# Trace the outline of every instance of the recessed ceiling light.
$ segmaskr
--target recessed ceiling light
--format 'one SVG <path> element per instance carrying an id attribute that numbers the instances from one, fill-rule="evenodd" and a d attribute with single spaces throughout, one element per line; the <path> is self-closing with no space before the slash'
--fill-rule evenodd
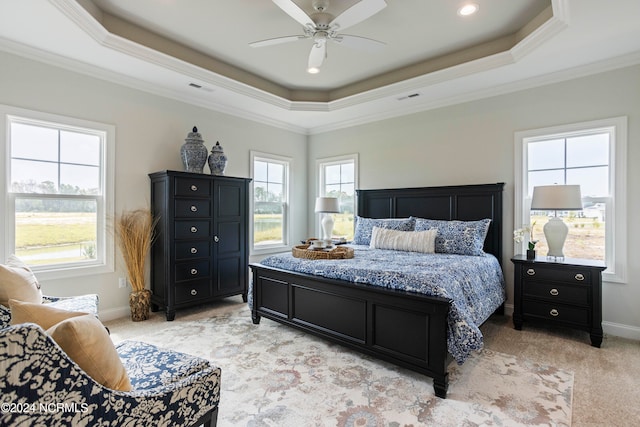
<path id="1" fill-rule="evenodd" d="M 319 68 L 315 67 L 311 67 L 307 69 L 307 72 L 311 74 L 316 74 L 320 72 Z"/>
<path id="2" fill-rule="evenodd" d="M 477 12 L 479 8 L 479 5 L 474 3 L 470 3 L 465 5 L 458 9 L 458 15 L 463 16 L 468 16 L 473 14 Z"/>

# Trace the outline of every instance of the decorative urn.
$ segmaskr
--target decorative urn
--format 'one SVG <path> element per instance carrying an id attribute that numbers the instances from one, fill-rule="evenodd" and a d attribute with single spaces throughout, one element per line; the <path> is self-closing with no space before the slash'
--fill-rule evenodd
<path id="1" fill-rule="evenodd" d="M 207 149 L 204 144 L 204 141 L 198 131 L 197 127 L 194 126 L 192 132 L 189 132 L 184 144 L 181 146 L 180 153 L 182 159 L 185 171 L 195 173 L 203 173 L 203 168 L 207 161 Z"/>
<path id="2" fill-rule="evenodd" d="M 210 170 L 212 175 L 224 175 L 224 171 L 226 167 L 227 163 L 227 158 L 223 150 L 222 146 L 220 146 L 219 142 L 216 142 L 215 146 L 212 147 L 211 153 L 208 158 L 208 162 Z"/>

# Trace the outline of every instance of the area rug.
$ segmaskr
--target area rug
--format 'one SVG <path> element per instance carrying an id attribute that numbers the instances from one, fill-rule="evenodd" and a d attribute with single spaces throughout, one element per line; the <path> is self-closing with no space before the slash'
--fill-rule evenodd
<path id="1" fill-rule="evenodd" d="M 452 363 L 450 367 L 450 385 L 447 400 L 435 397 L 430 378 L 342 347 L 266 319 L 253 326 L 246 304 L 223 313 L 211 312 L 211 317 L 177 323 L 158 322 L 135 339 L 206 358 L 222 368 L 222 384 L 218 426 L 356 426 L 360 427 L 469 426 L 570 426 L 574 374 L 552 367 L 533 363 L 487 349 L 474 355 L 461 366 Z M 121 326 L 112 326 L 112 336 L 117 342 Z"/>

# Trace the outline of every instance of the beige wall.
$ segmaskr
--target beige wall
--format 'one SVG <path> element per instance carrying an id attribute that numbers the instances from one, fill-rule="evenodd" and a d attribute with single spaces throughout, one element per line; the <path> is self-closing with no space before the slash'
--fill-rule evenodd
<path id="1" fill-rule="evenodd" d="M 164 98 L 4 53 L 0 53 L 0 104 L 41 111 L 115 125 L 116 129 L 115 196 L 116 215 L 121 210 L 146 206 L 149 201 L 149 184 L 148 173 L 165 169 L 182 170 L 179 149 L 191 128 L 196 124 L 204 139 L 208 150 L 217 140 L 221 143 L 229 160 L 225 175 L 248 177 L 250 172 L 249 150 L 260 150 L 293 158 L 292 179 L 293 193 L 296 200 L 306 200 L 306 136 Z M 107 319 L 128 314 L 128 289 L 118 289 L 118 277 L 125 276 L 123 263 L 117 254 L 115 273 L 85 277 L 42 282 L 44 293 L 52 295 L 70 295 L 84 293 L 99 293 L 101 318 Z M 306 205 L 292 206 L 293 235 L 306 235 Z M 5 214 L 3 205 L 0 214 Z"/>
<path id="2" fill-rule="evenodd" d="M 640 265 L 636 261 L 634 242 L 640 241 L 640 227 L 633 214 L 640 208 L 640 170 L 634 166 L 640 162 L 640 65 L 537 88 L 322 134 L 309 137 L 309 160 L 311 165 L 319 158 L 355 153 L 359 154 L 359 185 L 362 189 L 505 182 L 504 203 L 505 226 L 503 263 L 508 284 L 509 303 L 512 303 L 513 269 L 509 259 L 513 253 L 512 231 L 514 206 L 514 132 L 519 131 L 620 116 L 628 116 L 628 222 L 627 226 L 629 250 L 628 284 L 604 283 L 603 311 L 606 331 L 620 335 L 640 337 L 640 311 L 636 308 L 640 298 Z M 315 174 L 309 172 L 309 195 L 315 196 L 317 186 Z M 313 213 L 309 212 L 309 224 L 313 224 Z"/>

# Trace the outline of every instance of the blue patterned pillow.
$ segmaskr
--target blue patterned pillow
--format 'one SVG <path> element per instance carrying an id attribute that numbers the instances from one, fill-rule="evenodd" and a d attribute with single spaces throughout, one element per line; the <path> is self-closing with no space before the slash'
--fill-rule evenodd
<path id="1" fill-rule="evenodd" d="M 422 231 L 432 229 L 438 230 L 435 242 L 435 249 L 436 253 L 443 253 L 478 256 L 484 254 L 483 247 L 491 219 L 484 219 L 476 221 L 463 221 L 453 220 L 451 221 L 416 218 L 415 231 Z"/>
<path id="2" fill-rule="evenodd" d="M 353 244 L 362 245 L 370 245 L 373 227 L 377 227 L 405 231 L 413 231 L 415 226 L 415 218 L 404 218 L 398 219 L 394 218 L 384 219 L 375 219 L 356 216 L 356 221 Z"/>

